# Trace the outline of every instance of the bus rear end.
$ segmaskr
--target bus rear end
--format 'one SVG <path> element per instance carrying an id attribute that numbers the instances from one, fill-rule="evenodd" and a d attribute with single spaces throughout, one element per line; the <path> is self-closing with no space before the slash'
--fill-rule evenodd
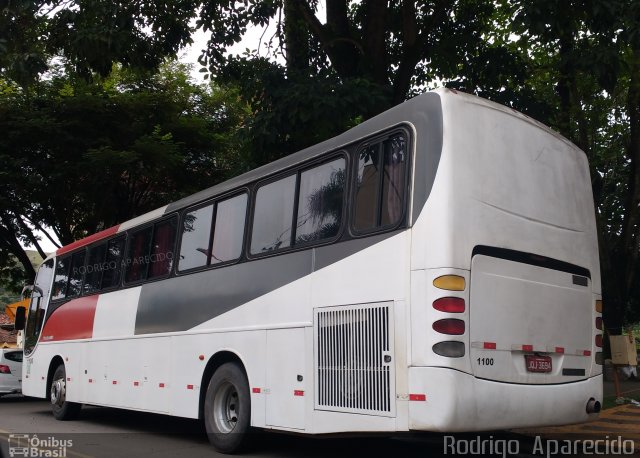
<path id="1" fill-rule="evenodd" d="M 409 402 L 409 428 L 418 430 L 467 431 L 577 423 L 587 421 L 598 413 L 602 395 L 602 342 L 601 297 L 595 217 L 587 160 L 583 152 L 549 129 L 514 111 L 471 96 L 443 91 L 441 95 L 444 127 L 442 154 L 433 188 L 419 216 L 415 218 L 412 232 L 411 313 L 411 366 L 409 370 L 409 391 L 424 402 Z"/>

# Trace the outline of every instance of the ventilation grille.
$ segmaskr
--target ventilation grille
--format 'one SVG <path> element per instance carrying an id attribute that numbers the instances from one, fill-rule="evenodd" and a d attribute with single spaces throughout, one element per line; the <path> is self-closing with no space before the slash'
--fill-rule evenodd
<path id="1" fill-rule="evenodd" d="M 317 372 L 316 407 L 320 410 L 327 410 L 384 415 L 394 414 L 395 382 L 393 355 L 393 323 L 390 303 L 325 308 L 316 310 L 316 362 Z"/>

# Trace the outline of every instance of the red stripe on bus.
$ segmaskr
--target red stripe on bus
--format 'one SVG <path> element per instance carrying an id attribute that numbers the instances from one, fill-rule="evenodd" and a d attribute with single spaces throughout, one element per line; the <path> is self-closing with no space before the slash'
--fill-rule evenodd
<path id="1" fill-rule="evenodd" d="M 583 356 L 591 356 L 591 351 L 589 350 L 584 350 L 583 352 Z"/>
<path id="2" fill-rule="evenodd" d="M 54 311 L 45 323 L 44 328 L 41 334 L 41 342 L 83 339 L 91 338 L 93 333 L 93 327 L 96 309 L 99 295 L 93 295 L 72 300 L 62 305 Z"/>
<path id="3" fill-rule="evenodd" d="M 412 401 L 426 401 L 426 395 L 424 394 L 409 394 L 409 400 Z"/>
<path id="4" fill-rule="evenodd" d="M 558 353 L 563 354 L 565 351 L 564 347 L 555 347 L 555 352 Z"/>
<path id="5" fill-rule="evenodd" d="M 496 349 L 496 343 L 494 342 L 484 342 L 483 344 L 483 348 L 486 349 Z"/>
<path id="6" fill-rule="evenodd" d="M 533 351 L 533 345 L 522 345 L 522 351 L 526 351 L 529 352 Z"/>
<path id="7" fill-rule="evenodd" d="M 117 233 L 119 225 L 117 225 L 97 233 L 76 241 L 60 248 L 56 252 L 56 257 L 66 253 L 78 248 L 85 246 L 102 239 L 113 235 Z"/>

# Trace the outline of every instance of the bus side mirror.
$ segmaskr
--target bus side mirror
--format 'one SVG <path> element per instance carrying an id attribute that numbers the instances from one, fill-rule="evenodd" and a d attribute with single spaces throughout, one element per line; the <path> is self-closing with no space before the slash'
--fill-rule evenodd
<path id="1" fill-rule="evenodd" d="M 15 330 L 23 330 L 25 329 L 26 319 L 26 311 L 25 307 L 21 306 L 16 308 L 15 322 L 14 326 Z"/>

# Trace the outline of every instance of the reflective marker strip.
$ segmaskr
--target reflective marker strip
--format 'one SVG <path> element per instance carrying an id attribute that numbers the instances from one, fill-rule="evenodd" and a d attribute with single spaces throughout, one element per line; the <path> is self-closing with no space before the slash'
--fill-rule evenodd
<path id="1" fill-rule="evenodd" d="M 112 382 L 113 385 L 116 385 L 117 383 L 116 379 L 115 381 L 114 379 Z"/>
<path id="2" fill-rule="evenodd" d="M 165 384 L 163 383 L 159 383 L 159 388 L 164 388 L 165 386 Z"/>
<path id="3" fill-rule="evenodd" d="M 93 379 L 89 378 L 91 379 L 88 379 L 88 383 L 93 383 Z"/>
<path id="4" fill-rule="evenodd" d="M 252 392 L 255 393 L 261 393 L 261 388 L 252 388 Z"/>
<path id="5" fill-rule="evenodd" d="M 192 390 L 194 389 L 194 385 L 190 384 L 188 384 L 187 387 L 188 390 Z"/>
<path id="6" fill-rule="evenodd" d="M 138 381 L 134 381 L 133 384 L 135 386 L 139 386 L 139 382 Z"/>
<path id="7" fill-rule="evenodd" d="M 533 345 L 525 344 L 523 345 L 522 346 L 522 351 L 530 352 L 533 351 Z"/>
<path id="8" fill-rule="evenodd" d="M 555 347 L 555 353 L 564 354 L 565 350 L 564 347 Z"/>
<path id="9" fill-rule="evenodd" d="M 497 343 L 495 342 L 471 342 L 471 347 L 473 348 L 491 350 L 496 350 L 497 348 Z"/>
<path id="10" fill-rule="evenodd" d="M 426 401 L 426 395 L 424 394 L 409 394 L 409 400 L 412 401 Z"/>
<path id="11" fill-rule="evenodd" d="M 589 350 L 585 350 L 582 352 L 583 356 L 591 356 L 591 351 Z"/>
<path id="12" fill-rule="evenodd" d="M 304 391 L 302 390 L 294 390 L 294 396 L 304 396 Z"/>
<path id="13" fill-rule="evenodd" d="M 66 381 L 71 382 L 71 378 L 70 377 L 66 379 L 68 380 Z"/>

